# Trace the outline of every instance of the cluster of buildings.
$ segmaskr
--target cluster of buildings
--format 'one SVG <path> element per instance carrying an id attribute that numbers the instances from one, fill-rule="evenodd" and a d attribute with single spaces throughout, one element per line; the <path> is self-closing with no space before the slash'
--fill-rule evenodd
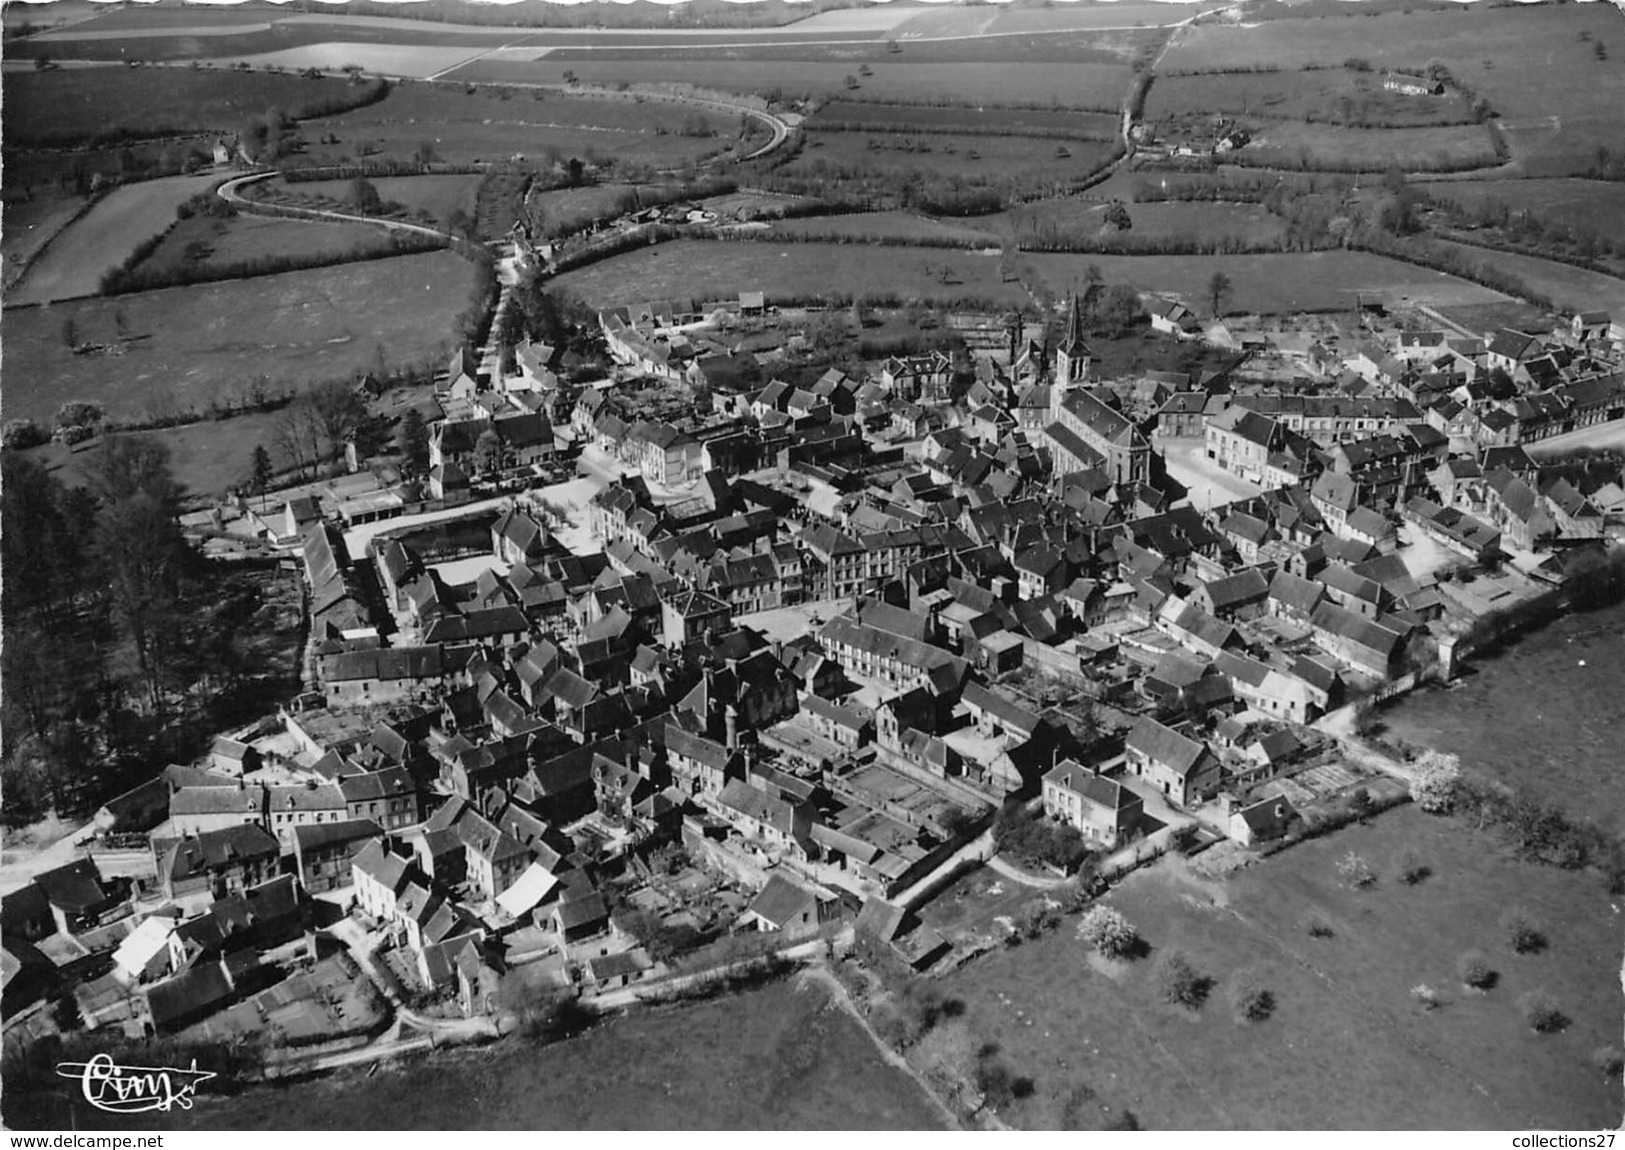
<path id="1" fill-rule="evenodd" d="M 460 363 L 432 442 L 441 475 L 496 442 L 521 468 L 557 425 L 621 462 L 622 477 L 598 490 L 568 546 L 541 494 L 372 535 L 359 554 L 309 500 L 286 509 L 310 599 L 309 689 L 297 706 L 109 804 L 100 825 L 150 850 L 156 877 L 133 887 L 103 881 L 88 859 L 5 900 L 9 939 L 70 933 L 82 957 L 114 953 L 81 1010 L 140 1031 L 174 1031 L 254 1009 L 277 980 L 323 959 L 335 916 L 357 919 L 403 994 L 445 997 L 466 1014 L 490 1012 L 512 966 L 552 956 L 561 988 L 601 990 L 653 976 L 659 966 L 616 911 L 656 850 L 678 843 L 693 865 L 734 877 L 750 894 L 723 928 L 814 932 L 848 920 L 871 924 L 916 964 L 940 954 L 941 938 L 904 928 L 897 897 L 952 860 L 1010 796 L 1031 797 L 1102 853 L 1121 849 L 1171 813 L 1196 818 L 1249 845 L 1283 833 L 1294 815 L 1293 770 L 1315 751 L 1314 719 L 1443 660 L 1461 620 L 1561 583 L 1567 554 L 1618 534 L 1625 492 L 1537 467 L 1520 446 L 1549 408 L 1571 424 L 1625 412 L 1615 328 L 1593 316 L 1552 337 L 1466 341 L 1419 331 L 1314 359 L 1332 373 L 1317 386 L 1253 386 L 1234 371 L 1098 380 L 1076 299 L 1054 347 L 1033 341 L 1008 356 L 892 358 L 859 378 L 833 370 L 798 387 L 691 360 L 681 381 L 652 370 L 635 404 L 621 387 L 566 389 L 530 349 L 535 387 L 491 389 Z M 1202 437 L 1209 462 L 1259 486 L 1258 495 L 1198 511 L 1161 464 L 1156 436 Z M 670 306 L 601 317 L 612 347 L 692 317 Z M 1408 558 L 1422 537 L 1485 573 L 1470 585 Z M 473 581 L 449 579 L 444 565 L 478 556 L 484 569 Z M 1485 435 L 1500 411 L 1513 420 L 1513 443 Z M 1153 307 L 1177 338 L 1182 317 Z"/>

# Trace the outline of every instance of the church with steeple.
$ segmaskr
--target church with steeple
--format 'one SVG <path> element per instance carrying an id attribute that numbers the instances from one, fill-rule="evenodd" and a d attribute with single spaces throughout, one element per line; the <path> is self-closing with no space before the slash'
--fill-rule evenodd
<path id="1" fill-rule="evenodd" d="M 1075 292 L 1069 300 L 1065 333 L 1055 353 L 1054 367 L 1047 388 L 1047 416 L 1041 433 L 1051 448 L 1056 478 L 1081 470 L 1098 469 L 1113 483 L 1148 482 L 1150 471 L 1150 445 L 1139 428 L 1116 407 L 1110 392 L 1091 390 L 1087 383 L 1093 353 L 1084 338 L 1080 302 Z M 1032 407 L 1030 400 L 1024 397 L 1022 407 Z M 1029 390 L 1036 394 L 1040 384 Z"/>

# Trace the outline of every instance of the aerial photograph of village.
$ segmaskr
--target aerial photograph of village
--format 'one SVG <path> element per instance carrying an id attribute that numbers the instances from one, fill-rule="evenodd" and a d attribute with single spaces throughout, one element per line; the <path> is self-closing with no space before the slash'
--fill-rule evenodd
<path id="1" fill-rule="evenodd" d="M 1625 1106 L 1625 1 L 1513 0 L 897 0 L 8 2 L 1 11 L 0 937 L 4 1032 L 0 1119 L 7 1130 L 1616 1131 Z"/>

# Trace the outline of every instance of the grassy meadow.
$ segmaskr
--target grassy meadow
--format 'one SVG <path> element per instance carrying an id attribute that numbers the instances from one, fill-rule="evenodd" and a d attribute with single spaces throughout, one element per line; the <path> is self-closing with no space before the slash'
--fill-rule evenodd
<path id="1" fill-rule="evenodd" d="M 480 59 L 455 69 L 445 79 L 481 83 L 563 83 L 566 70 L 585 83 L 600 84 L 673 82 L 760 95 L 839 97 L 846 100 L 905 101 L 958 104 L 1035 104 L 1106 111 L 1119 105 L 1133 77 L 1128 65 L 1115 63 L 1035 63 L 1014 68 L 1009 62 L 954 63 L 936 62 L 906 63 L 906 53 L 872 67 L 873 75 L 861 78 L 854 62 L 734 59 L 724 60 L 604 59 L 596 54 L 586 59 L 561 59 L 554 53 L 527 60 L 508 58 Z M 847 87 L 848 75 L 859 83 L 856 89 Z"/>
<path id="2" fill-rule="evenodd" d="M 583 299 L 608 307 L 668 297 L 702 300 L 733 298 L 739 291 L 764 290 L 769 301 L 820 296 L 918 299 L 923 302 L 949 302 L 974 299 L 1000 307 L 1028 303 L 1028 295 L 1019 283 L 1001 281 L 997 257 L 968 252 L 925 248 L 869 248 L 856 244 L 728 242 L 681 240 L 635 250 L 559 276 L 551 282 Z"/>
<path id="3" fill-rule="evenodd" d="M 946 1119 L 911 1078 L 885 1061 L 859 1025 L 833 1005 L 822 987 L 792 979 L 701 1004 L 639 1010 L 602 1023 L 576 1038 L 542 1047 L 511 1040 L 486 1050 L 438 1053 L 366 1076 L 360 1071 L 277 1088 L 256 1088 L 224 1100 L 203 1100 L 190 1112 L 142 1116 L 134 1121 L 143 1128 L 357 1130 L 464 1129 L 517 1130 L 941 1130 Z M 84 1105 L 79 1124 L 94 1129 L 106 1116 Z"/>
<path id="4" fill-rule="evenodd" d="M 1527 175 L 1556 176 L 1579 173 L 1590 166 L 1599 143 L 1616 149 L 1620 142 L 1618 109 L 1625 105 L 1625 45 L 1616 14 L 1604 5 L 1510 5 L 1463 4 L 1444 10 L 1275 20 L 1252 26 L 1203 24 L 1183 33 L 1161 63 L 1167 72 L 1239 69 L 1298 69 L 1314 65 L 1333 69 L 1356 57 L 1378 70 L 1396 67 L 1419 69 L 1437 57 L 1458 80 L 1486 98 L 1499 115 L 1514 156 Z M 1601 58 L 1595 49 L 1599 40 L 1606 45 Z"/>
<path id="5" fill-rule="evenodd" d="M 365 102 L 376 96 L 376 82 L 353 83 L 343 78 L 310 79 L 298 75 L 177 68 L 146 69 L 93 68 L 40 71 L 6 71 L 0 81 L 6 108 L 7 145 L 53 145 L 92 138 L 147 137 L 208 130 L 234 134 L 248 120 L 276 106 L 293 119 Z"/>
<path id="6" fill-rule="evenodd" d="M 1297 311 L 1330 311 L 1354 307 L 1356 291 L 1387 298 L 1442 303 L 1483 303 L 1506 299 L 1499 293 L 1456 278 L 1367 253 L 1339 250 L 1307 253 L 1206 256 L 1113 256 L 1094 254 L 1025 253 L 1019 258 L 1053 294 L 1064 294 L 1073 283 L 1083 283 L 1088 266 L 1099 265 L 1107 282 L 1127 283 L 1140 290 L 1178 297 L 1204 317 L 1212 311 L 1205 287 L 1215 271 L 1223 271 L 1234 285 L 1224 306 L 1227 312 L 1286 313 Z"/>
<path id="7" fill-rule="evenodd" d="M 1330 68 L 1304 71 L 1159 75 L 1151 87 L 1146 104 L 1146 117 L 1151 120 L 1188 114 L 1221 112 L 1231 116 L 1344 123 L 1354 125 L 1362 121 L 1406 127 L 1474 122 L 1469 102 L 1456 91 L 1440 97 L 1417 97 L 1383 90 L 1381 73 Z"/>
<path id="8" fill-rule="evenodd" d="M 1133 876 L 1106 899 L 1137 927 L 1151 953 L 1130 963 L 1091 958 L 1069 918 L 1042 939 L 989 955 L 940 980 L 943 993 L 966 1004 L 963 1023 L 980 1041 L 997 1043 L 1012 1073 L 1033 1078 L 1035 1093 L 1000 1116 L 1028 1130 L 1062 1127 L 1067 1109 L 1099 1103 L 1128 1108 L 1146 1129 L 1440 1129 L 1615 1128 L 1622 1118 L 1619 1087 L 1588 1063 L 1595 1047 L 1620 1040 L 1620 932 L 1598 877 L 1517 863 L 1490 837 L 1406 807 L 1301 846 L 1216 882 L 1194 876 L 1182 860 L 1168 860 Z M 1163 1002 L 1152 971 L 1160 952 L 1182 949 L 1199 976 L 1211 980 L 1206 1001 L 1196 1010 Z M 1525 904 L 1545 924 L 1551 945 L 1540 954 L 1514 954 L 1497 922 L 1513 904 Z M 1251 972 L 1276 1000 L 1267 1021 L 1237 1024 L 1228 997 L 1241 972 Z M 1570 1022 L 1559 1034 L 1536 1034 L 1525 1024 L 1516 1001 L 1532 989 L 1552 994 Z M 1488 992 L 1465 988 L 1457 975 L 1457 958 L 1470 948 L 1482 951 L 1499 978 Z M 1366 858 L 1379 876 L 1374 887 L 1356 891 L 1339 882 L 1335 863 L 1351 850 Z M 1396 877 L 1399 853 L 1411 847 L 1431 873 L 1409 886 Z M 1442 1006 L 1427 1012 L 1408 993 L 1421 982 L 1436 989 Z M 1329 938 L 1307 933 L 1312 919 L 1330 927 Z"/>
<path id="9" fill-rule="evenodd" d="M 102 402 L 114 419 L 146 419 L 208 406 L 212 399 L 238 399 L 261 377 L 274 389 L 352 375 L 373 368 L 381 357 L 390 367 L 414 365 L 446 353 L 455 335 L 455 319 L 467 306 L 475 272 L 472 264 L 446 251 L 325 268 L 6 312 L 7 416 L 49 421 L 64 399 Z M 73 354 L 64 343 L 64 324 L 71 319 L 77 340 L 105 346 L 104 354 Z"/>
<path id="10" fill-rule="evenodd" d="M 471 174 L 430 174 L 396 177 L 371 177 L 370 181 L 382 201 L 399 203 L 411 213 L 423 212 L 435 221 L 444 222 L 453 212 L 460 211 L 472 217 L 476 210 L 476 195 L 481 176 Z M 350 202 L 354 183 L 347 180 L 304 181 L 289 183 L 278 179 L 266 182 L 270 187 L 296 195 L 324 197 L 337 202 Z"/>
<path id="11" fill-rule="evenodd" d="M 518 155 L 536 160 L 550 153 L 674 166 L 718 151 L 739 131 L 735 119 L 661 101 L 581 97 L 531 90 L 413 82 L 399 85 L 379 104 L 306 123 L 301 163 L 316 165 L 383 159 L 411 159 L 427 144 L 438 160 L 454 163 L 503 161 Z M 696 130 L 712 131 L 712 135 L 684 134 Z"/>
<path id="12" fill-rule="evenodd" d="M 300 258 L 330 253 L 348 253 L 358 260 L 397 250 L 394 236 L 378 227 L 361 223 L 321 222 L 241 215 L 228 219 L 197 216 L 177 223 L 166 235 L 156 250 L 136 267 L 138 271 L 153 271 L 190 265 L 205 268 L 228 267 L 279 256 Z"/>

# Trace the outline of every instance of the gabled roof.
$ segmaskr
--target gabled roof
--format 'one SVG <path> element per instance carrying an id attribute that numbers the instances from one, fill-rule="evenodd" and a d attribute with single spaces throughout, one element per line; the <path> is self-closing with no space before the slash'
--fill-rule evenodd
<path id="1" fill-rule="evenodd" d="M 1182 777 L 1188 777 L 1201 761 L 1205 752 L 1205 747 L 1149 717 L 1141 716 L 1136 721 L 1125 743 L 1128 749 L 1144 754 L 1150 761 L 1167 767 Z"/>

